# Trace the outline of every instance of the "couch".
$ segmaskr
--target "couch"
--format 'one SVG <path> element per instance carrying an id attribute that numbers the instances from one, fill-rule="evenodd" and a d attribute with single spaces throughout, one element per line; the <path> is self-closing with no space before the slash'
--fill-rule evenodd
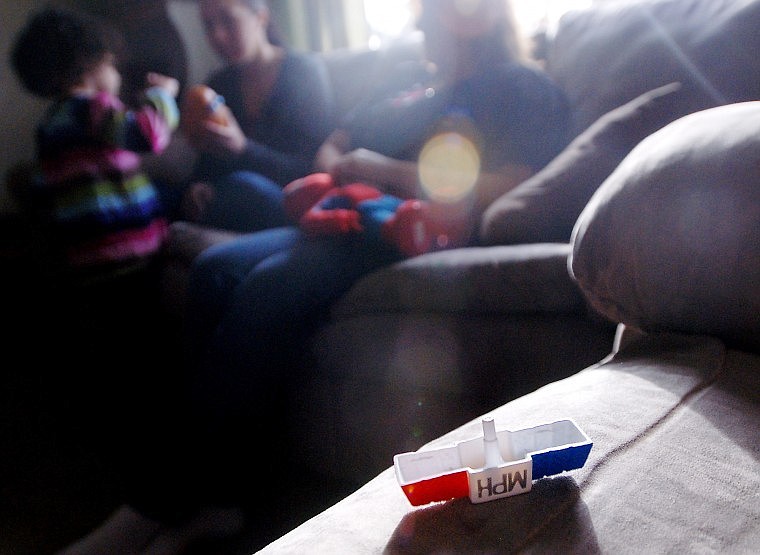
<path id="1" fill-rule="evenodd" d="M 477 505 L 463 498 L 421 507 L 411 507 L 398 484 L 392 467 L 386 469 L 352 494 L 259 551 L 280 555 L 290 553 L 534 553 L 756 553 L 760 540 L 760 456 L 756 429 L 760 414 L 760 357 L 755 353 L 731 349 L 716 337 L 661 333 L 625 337 L 627 343 L 603 361 L 488 412 L 499 428 L 518 429 L 571 416 L 594 443 L 584 468 L 535 482 L 529 493 Z M 480 419 L 463 425 L 425 445 L 423 449 L 445 447 L 480 434 Z"/>
<path id="2" fill-rule="evenodd" d="M 757 89 L 744 99 L 733 86 L 751 70 L 756 88 L 760 83 L 757 66 L 736 65 L 737 79 L 732 82 L 730 44 L 750 48 L 740 29 L 747 23 L 757 47 L 760 2 L 663 0 L 613 5 L 566 17 L 554 42 L 560 48 L 572 30 L 580 42 L 599 40 L 596 29 L 614 43 L 631 44 L 615 34 L 642 16 L 656 25 L 658 35 L 691 47 L 707 36 L 728 49 L 709 55 L 721 60 L 720 79 L 712 80 L 709 65 L 700 65 L 702 79 L 714 84 L 727 102 L 684 105 L 674 98 L 698 98 L 691 85 L 667 86 L 673 74 L 663 74 L 655 92 L 604 118 L 615 129 L 587 128 L 606 137 L 617 136 L 620 157 L 586 199 L 567 233 L 567 243 L 499 245 L 430 255 L 406 261 L 360 282 L 339 304 L 316 346 L 334 382 L 325 386 L 318 422 L 299 421 L 313 433 L 329 421 L 335 437 L 327 449 L 352 476 L 351 455 L 369 467 L 384 454 L 386 466 L 355 492 L 262 549 L 260 553 L 757 553 L 760 548 L 760 101 Z M 421 452 L 483 435 L 482 418 L 492 417 L 498 429 L 518 430 L 570 417 L 594 443 L 583 467 L 536 480 L 528 493 L 477 504 L 461 497 L 414 508 L 403 494 L 387 452 L 366 454 L 373 446 L 402 453 L 410 443 L 406 431 L 421 422 L 454 423 L 471 405 L 469 395 L 482 402 L 482 413 L 421 446 Z M 617 326 L 606 356 L 576 372 L 561 356 L 554 369 L 538 366 L 528 356 L 520 367 L 509 365 L 536 346 L 514 341 L 514 330 L 526 328 L 526 339 L 556 349 L 558 337 L 593 356 L 595 343 L 587 336 L 594 314 Z M 501 309 L 496 318 L 506 330 L 493 348 L 500 360 L 481 365 L 492 347 L 457 330 L 485 320 L 484 296 Z M 528 194 L 527 187 L 498 201 L 484 222 L 483 236 L 536 233 L 491 226 L 517 205 L 528 207 L 538 196 Z M 514 382 L 527 372 L 547 384 L 518 397 Z M 469 339 L 478 362 L 469 367 L 450 353 L 464 353 L 463 338 Z M 568 281 L 550 301 L 542 287 L 559 278 L 561 266 Z M 590 159 L 596 156 L 576 143 L 558 158 Z M 581 295 L 583 303 L 561 307 L 559 296 Z M 579 94 L 564 81 L 577 105 L 597 102 Z M 594 168 L 567 170 L 575 176 L 597 175 Z M 644 73 L 668 64 L 656 56 Z M 620 139 L 621 129 L 636 135 L 636 144 Z M 422 400 L 415 413 L 404 408 L 416 398 Z M 321 396 L 309 382 L 309 402 Z M 558 179 L 558 169 L 549 167 L 546 178 Z M 693 61 L 694 53 L 685 48 L 678 55 Z M 732 41 L 715 34 L 732 28 Z M 610 71 L 611 63 L 597 66 L 601 74 Z M 612 45 L 600 40 L 606 57 Z M 596 90 L 604 91 L 606 81 L 596 81 Z M 328 385 L 334 403 L 326 407 Z M 557 221 L 546 224 L 558 234 Z M 609 142 L 599 146 L 610 156 Z M 385 295 L 374 293 L 387 283 Z M 636 44 L 649 57 L 653 51 Z M 540 292 L 524 305 L 519 301 Z"/>
<path id="3" fill-rule="evenodd" d="M 388 467 L 395 453 L 413 450 L 485 412 L 596 363 L 610 353 L 617 323 L 627 314 L 592 302 L 568 271 L 572 229 L 590 198 L 641 141 L 683 116 L 715 107 L 760 99 L 760 33 L 760 2 L 741 0 L 650 0 L 609 4 L 565 15 L 549 43 L 545 68 L 567 93 L 573 109 L 576 139 L 543 170 L 495 202 L 485 214 L 477 247 L 425 254 L 379 270 L 363 278 L 333 307 L 331 320 L 316 333 L 311 344 L 311 372 L 293 385 L 290 408 L 292 449 L 298 464 L 316 470 L 320 475 L 359 485 Z M 703 299 L 688 313 L 689 318 L 719 322 L 721 309 L 714 301 Z M 681 274 L 667 258 L 661 259 L 662 280 L 692 280 L 692 274 Z M 634 248 L 634 237 L 621 235 L 617 253 L 643 260 L 645 255 Z M 666 245 L 681 229 L 659 227 L 652 229 Z M 683 311 L 669 315 L 666 329 L 679 328 Z M 685 331 L 711 334 L 718 330 L 708 326 Z M 756 317 L 744 334 L 759 334 Z M 757 299 L 758 286 L 742 292 Z M 711 233 L 700 241 L 716 241 L 719 234 Z M 652 310 L 653 323 L 666 317 Z M 757 273 L 756 259 L 745 268 Z M 685 245 L 672 256 L 683 256 Z"/>
<path id="4" fill-rule="evenodd" d="M 757 101 L 760 97 L 760 0 L 636 0 L 568 13 L 549 40 L 545 68 L 567 93 L 573 109 L 575 138 L 546 168 L 497 201 L 485 212 L 478 246 L 417 256 L 363 277 L 333 308 L 330 320 L 316 332 L 305 352 L 307 368 L 289 388 L 287 433 L 289 464 L 311 481 L 292 496 L 273 497 L 266 507 L 271 519 L 290 522 L 298 504 L 320 507 L 337 492 L 359 490 L 264 550 L 273 553 L 466 552 L 531 551 L 608 552 L 750 552 L 760 544 L 757 422 L 760 316 L 758 153 Z M 440 446 L 474 435 L 483 414 L 493 415 L 499 427 L 517 428 L 571 416 L 595 442 L 589 460 L 581 470 L 535 483 L 532 493 L 478 506 L 460 500 L 415 510 L 406 502 L 390 467 L 396 453 Z M 341 52 L 325 55 L 332 78 L 340 86 L 339 108 L 345 110 L 396 60 L 420 54 L 413 44 L 393 52 Z M 188 168 L 181 139 L 154 168 L 166 177 L 181 180 Z M 167 290 L 168 305 L 178 302 L 177 291 Z M 261 520 L 270 535 L 281 528 Z"/>

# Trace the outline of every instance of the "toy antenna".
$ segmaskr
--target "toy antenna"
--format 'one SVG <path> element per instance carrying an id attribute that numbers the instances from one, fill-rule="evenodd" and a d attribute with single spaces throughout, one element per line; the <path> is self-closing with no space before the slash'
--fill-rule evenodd
<path id="1" fill-rule="evenodd" d="M 500 453 L 498 439 L 496 434 L 495 423 L 493 417 L 486 417 L 482 419 L 483 433 L 484 449 L 485 461 L 484 468 L 494 468 L 504 463 L 504 461 Z"/>

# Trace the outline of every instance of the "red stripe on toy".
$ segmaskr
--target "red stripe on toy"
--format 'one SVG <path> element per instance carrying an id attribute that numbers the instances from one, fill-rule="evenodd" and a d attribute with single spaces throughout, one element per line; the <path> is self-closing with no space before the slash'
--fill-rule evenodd
<path id="1" fill-rule="evenodd" d="M 415 506 L 423 505 L 437 501 L 444 501 L 450 499 L 464 497 L 469 497 L 469 482 L 467 470 L 443 475 L 438 477 L 401 486 L 411 504 Z"/>

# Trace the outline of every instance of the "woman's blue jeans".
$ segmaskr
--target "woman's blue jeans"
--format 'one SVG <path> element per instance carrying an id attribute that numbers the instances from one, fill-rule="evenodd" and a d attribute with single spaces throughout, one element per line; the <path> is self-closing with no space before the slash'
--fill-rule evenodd
<path id="1" fill-rule="evenodd" d="M 207 226 L 242 232 L 251 232 L 274 227 L 289 225 L 289 221 L 284 212 L 282 187 L 263 175 L 248 171 L 239 171 L 230 174 L 214 183 L 215 196 L 202 223 Z"/>
<path id="2" fill-rule="evenodd" d="M 193 266 L 190 283 L 188 320 L 191 360 L 195 367 L 194 403 L 198 411 L 200 425 L 215 445 L 212 451 L 245 460 L 243 453 L 229 454 L 246 446 L 240 443 L 242 433 L 252 440 L 270 441 L 272 430 L 279 430 L 277 419 L 287 420 L 278 401 L 292 383 L 297 380 L 310 333 L 326 316 L 331 305 L 345 293 L 360 277 L 377 268 L 399 260 L 401 256 L 394 250 L 376 241 L 370 242 L 355 235 L 315 239 L 306 237 L 296 227 L 281 227 L 244 235 L 234 240 L 213 246 L 202 253 Z"/>

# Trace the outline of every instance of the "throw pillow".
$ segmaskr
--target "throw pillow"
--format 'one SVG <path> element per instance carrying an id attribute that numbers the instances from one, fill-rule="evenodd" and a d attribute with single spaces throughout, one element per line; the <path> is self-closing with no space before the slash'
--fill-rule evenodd
<path id="1" fill-rule="evenodd" d="M 610 319 L 647 331 L 670 331 L 715 335 L 743 348 L 760 351 L 760 100 L 717 107 L 685 116 L 642 141 L 615 170 L 590 200 L 573 230 L 573 248 L 569 263 L 571 272 L 591 305 Z"/>
<path id="2" fill-rule="evenodd" d="M 550 242 L 568 242 L 575 221 L 594 192 L 637 143 L 643 138 L 686 113 L 680 102 L 680 84 L 672 83 L 648 92 L 604 115 L 573 141 L 541 171 L 495 201 L 483 214 L 479 239 L 485 244 L 504 244 Z"/>

